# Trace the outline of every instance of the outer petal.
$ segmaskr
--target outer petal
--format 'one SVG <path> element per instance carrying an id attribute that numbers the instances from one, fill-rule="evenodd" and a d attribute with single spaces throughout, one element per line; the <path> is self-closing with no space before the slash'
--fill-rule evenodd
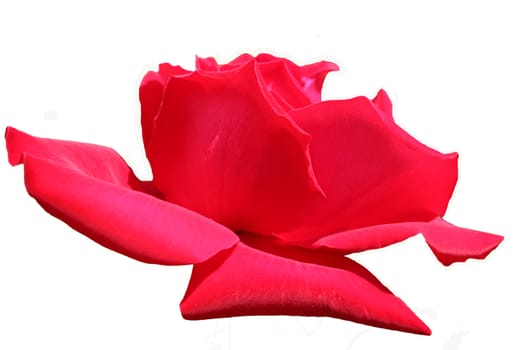
<path id="1" fill-rule="evenodd" d="M 167 63 L 159 64 L 159 71 L 157 72 L 150 71 L 144 76 L 139 89 L 139 97 L 141 105 L 141 121 L 143 140 L 147 152 L 151 137 L 151 134 L 153 130 L 154 120 L 158 112 L 163 96 L 165 87 L 169 79 L 173 75 L 185 75 L 191 73 L 179 66 L 173 66 Z"/>
<path id="2" fill-rule="evenodd" d="M 305 207 L 303 203 L 322 196 L 312 171 L 307 148 L 309 138 L 284 114 L 278 113 L 269 101 L 271 97 L 261 84 L 257 69 L 253 61 L 235 70 L 208 75 L 197 72 L 188 77 L 172 77 L 166 90 L 162 108 L 157 119 L 148 157 L 151 165 L 155 184 L 168 200 L 205 215 L 233 229 L 262 233 L 268 233 L 292 227 L 303 219 Z"/>
<path id="3" fill-rule="evenodd" d="M 299 239 L 318 238 L 324 234 L 360 227 L 387 223 L 409 221 L 427 221 L 444 214 L 457 179 L 457 154 L 444 155 L 421 144 L 412 138 L 393 123 L 384 119 L 373 102 L 364 97 L 359 97 L 350 100 L 328 101 L 290 112 L 290 114 L 300 127 L 311 135 L 310 151 L 314 172 L 326 196 L 317 203 L 304 227 L 279 236 L 284 239 Z"/>
<path id="4" fill-rule="evenodd" d="M 355 262 L 344 257 L 293 248 L 276 247 L 261 239 L 243 237 L 241 242 L 229 251 L 222 252 L 208 261 L 194 266 L 191 281 L 181 306 L 182 315 L 187 319 L 199 319 L 248 315 L 280 315 L 329 316 L 380 327 L 422 334 L 430 334 L 430 330 L 400 299 L 395 296 L 364 268 Z"/>
<path id="5" fill-rule="evenodd" d="M 351 253 L 384 247 L 404 240 L 418 233 L 422 233 L 426 241 L 438 259 L 445 265 L 449 265 L 455 262 L 461 262 L 470 258 L 483 259 L 502 242 L 503 236 L 496 235 L 455 226 L 438 217 L 429 222 L 406 222 L 365 227 L 338 233 L 324 237 L 314 243 L 311 247 L 335 249 L 346 255 Z"/>
<path id="6" fill-rule="evenodd" d="M 25 183 L 29 194 L 35 198 L 44 209 L 91 239 L 108 248 L 144 262 L 162 264 L 182 264 L 197 263 L 207 259 L 219 251 L 230 247 L 238 241 L 237 236 L 227 229 L 195 213 L 181 207 L 163 201 L 145 193 L 149 191 L 147 184 L 140 182 L 121 158 L 111 149 L 96 145 L 40 138 L 36 138 L 12 128 L 5 130 L 10 164 L 15 165 L 24 163 Z"/>

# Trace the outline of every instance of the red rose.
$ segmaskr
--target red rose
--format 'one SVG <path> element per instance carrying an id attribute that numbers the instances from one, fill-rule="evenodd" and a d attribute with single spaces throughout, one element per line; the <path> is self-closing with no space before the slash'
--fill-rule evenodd
<path id="1" fill-rule="evenodd" d="M 321 101 L 321 87 L 327 72 L 338 69 L 334 63 L 321 62 L 301 67 L 286 59 L 262 54 L 256 57 L 242 55 L 226 65 L 220 65 L 212 58 L 197 58 L 195 73 L 167 64 L 160 64 L 158 72 L 148 72 L 141 85 L 142 127 L 145 150 L 153 171 L 153 181 L 140 181 L 114 150 L 96 145 L 34 137 L 12 128 L 5 132 L 11 165 L 24 164 L 26 188 L 45 210 L 100 244 L 140 261 L 159 264 L 194 264 L 193 274 L 181 307 L 183 317 L 193 319 L 247 315 L 272 315 L 276 314 L 330 316 L 381 327 L 430 335 L 428 327 L 368 271 L 345 255 L 354 252 L 383 247 L 421 232 L 438 259 L 445 265 L 471 258 L 483 258 L 502 241 L 500 236 L 453 226 L 442 219 L 457 179 L 457 154 L 442 154 L 418 142 L 395 124 L 390 100 L 383 90 L 372 100 L 363 97 L 336 101 Z"/>

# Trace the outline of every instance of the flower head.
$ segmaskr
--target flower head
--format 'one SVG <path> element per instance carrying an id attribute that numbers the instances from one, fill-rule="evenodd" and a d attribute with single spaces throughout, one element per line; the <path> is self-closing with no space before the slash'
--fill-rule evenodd
<path id="1" fill-rule="evenodd" d="M 147 72 L 140 87 L 142 136 L 153 175 L 153 181 L 140 181 L 117 153 L 104 146 L 34 137 L 12 128 L 7 128 L 6 137 L 9 160 L 12 165 L 23 164 L 27 190 L 45 210 L 103 246 L 144 262 L 169 265 L 194 264 L 191 280 L 181 306 L 183 317 L 190 319 L 250 315 L 296 315 L 329 316 L 396 330 L 427 334 L 431 331 L 408 307 L 365 268 L 346 256 L 351 253 L 384 247 L 421 233 L 439 261 L 446 265 L 472 258 L 484 258 L 502 241 L 501 236 L 458 227 L 446 222 L 443 218 L 457 179 L 457 154 L 443 154 L 422 144 L 395 124 L 392 114 L 392 103 L 382 89 L 373 100 L 363 97 L 333 101 L 321 101 L 321 90 L 326 74 L 339 68 L 334 64 L 326 61 L 300 66 L 287 59 L 263 53 L 255 57 L 245 54 L 222 66 L 212 58 L 196 58 L 196 71 L 161 63 L 157 72 Z"/>

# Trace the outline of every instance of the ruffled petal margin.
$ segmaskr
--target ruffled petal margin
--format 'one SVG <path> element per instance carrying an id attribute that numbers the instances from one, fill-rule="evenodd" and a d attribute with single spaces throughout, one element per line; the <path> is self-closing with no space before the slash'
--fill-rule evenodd
<path id="1" fill-rule="evenodd" d="M 427 335 L 431 333 L 429 328 L 406 306 L 404 302 L 394 295 L 369 272 L 363 267 L 354 261 L 338 255 L 273 245 L 263 238 L 257 238 L 249 234 L 241 236 L 241 242 L 231 249 L 222 252 L 206 262 L 195 265 L 187 292 L 181 304 L 181 311 L 184 318 L 192 320 L 234 316 L 269 315 L 328 316 L 384 328 Z"/>
<path id="2" fill-rule="evenodd" d="M 225 64 L 218 64 L 216 60 L 212 57 L 204 58 L 196 57 L 196 70 L 203 72 L 222 72 L 236 69 L 250 61 L 255 61 L 261 68 L 267 87 L 276 97 L 281 103 L 289 105 L 286 109 L 303 107 L 321 101 L 321 90 L 326 77 L 328 73 L 339 70 L 339 67 L 334 63 L 327 61 L 322 61 L 300 66 L 288 59 L 276 56 L 266 53 L 262 53 L 255 56 L 248 54 L 243 54 L 234 59 L 230 62 Z"/>
<path id="3" fill-rule="evenodd" d="M 33 137 L 13 128 L 7 128 L 5 137 L 8 151 L 9 160 L 12 165 L 24 164 L 24 175 L 27 191 L 49 213 L 96 242 L 110 249 L 143 262 L 167 265 L 191 264 L 202 262 L 224 249 L 229 248 L 238 242 L 238 237 L 230 230 L 198 214 L 176 205 L 164 201 L 149 194 L 154 192 L 149 183 L 139 181 L 121 157 L 112 149 L 101 146 L 90 144 Z"/>
<path id="4" fill-rule="evenodd" d="M 321 61 L 301 66 L 298 65 L 288 59 L 274 56 L 266 53 L 262 53 L 256 56 L 256 60 L 259 62 L 270 62 L 281 61 L 286 64 L 296 83 L 300 88 L 305 96 L 309 99 L 311 104 L 317 103 L 321 101 L 321 91 L 327 74 L 333 71 L 338 71 L 339 69 L 338 65 L 332 62 L 326 61 Z"/>

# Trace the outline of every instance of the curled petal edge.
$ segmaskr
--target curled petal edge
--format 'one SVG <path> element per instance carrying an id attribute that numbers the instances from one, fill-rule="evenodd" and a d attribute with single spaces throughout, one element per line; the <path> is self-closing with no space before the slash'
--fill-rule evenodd
<path id="1" fill-rule="evenodd" d="M 421 233 L 437 259 L 446 266 L 456 262 L 463 262 L 470 258 L 477 259 L 483 259 L 503 241 L 504 237 L 499 235 L 459 227 L 449 223 L 440 217 L 436 218 L 428 222 L 407 222 L 379 225 L 360 228 L 341 232 L 326 236 L 307 246 L 311 248 L 327 249 L 344 255 L 367 250 L 382 248 L 407 239 L 417 234 Z"/>

